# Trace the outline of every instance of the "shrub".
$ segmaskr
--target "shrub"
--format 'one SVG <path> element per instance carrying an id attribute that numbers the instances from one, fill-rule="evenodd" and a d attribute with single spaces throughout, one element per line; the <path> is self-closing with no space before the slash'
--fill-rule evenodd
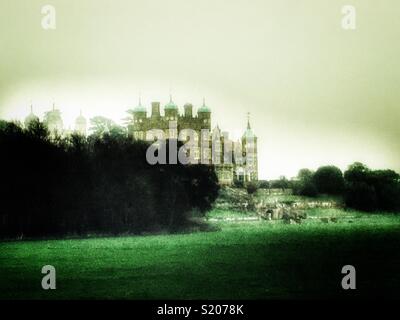
<path id="1" fill-rule="evenodd" d="M 254 182 L 250 182 L 246 184 L 246 188 L 247 192 L 249 195 L 253 194 L 257 192 L 258 188 L 257 184 Z"/>
<path id="2" fill-rule="evenodd" d="M 233 187 L 238 188 L 243 188 L 244 186 L 244 182 L 240 180 L 234 180 Z"/>

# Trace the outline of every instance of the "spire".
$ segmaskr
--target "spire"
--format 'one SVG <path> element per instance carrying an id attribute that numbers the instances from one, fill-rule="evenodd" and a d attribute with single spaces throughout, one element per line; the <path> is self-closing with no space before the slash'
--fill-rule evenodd
<path id="1" fill-rule="evenodd" d="M 54 111 L 55 109 L 55 104 L 53 100 L 52 110 Z"/>
<path id="2" fill-rule="evenodd" d="M 205 97 L 203 97 L 203 106 L 205 106 Z"/>
<path id="3" fill-rule="evenodd" d="M 248 111 L 247 116 L 247 128 L 244 133 L 242 138 L 256 138 L 256 135 L 255 137 L 254 133 L 251 128 L 250 123 L 250 114 Z"/>
<path id="4" fill-rule="evenodd" d="M 31 122 L 34 121 L 35 121 L 40 119 L 35 115 L 34 115 L 33 111 L 33 107 L 32 100 L 30 100 L 30 113 L 25 119 L 24 123 L 25 127 L 28 127 Z"/>
<path id="5" fill-rule="evenodd" d="M 139 89 L 138 96 L 138 106 L 142 106 L 141 95 L 142 97 L 141 93 L 141 89 Z"/>
<path id="6" fill-rule="evenodd" d="M 169 88 L 169 95 L 170 99 L 169 103 L 173 103 L 172 96 L 172 87 L 170 83 Z"/>
<path id="7" fill-rule="evenodd" d="M 138 101 L 138 105 L 132 110 L 135 112 L 146 112 L 146 108 L 142 106 L 141 96 L 141 92 L 139 91 Z"/>

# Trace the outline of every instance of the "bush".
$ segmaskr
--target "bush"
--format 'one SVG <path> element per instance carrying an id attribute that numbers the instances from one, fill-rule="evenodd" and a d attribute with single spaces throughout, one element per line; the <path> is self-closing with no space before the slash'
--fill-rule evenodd
<path id="1" fill-rule="evenodd" d="M 257 192 L 258 188 L 257 184 L 254 182 L 250 182 L 246 184 L 246 188 L 247 192 L 249 195 L 253 194 Z"/>
<path id="2" fill-rule="evenodd" d="M 244 182 L 240 180 L 234 180 L 233 187 L 238 188 L 243 188 L 244 186 Z"/>

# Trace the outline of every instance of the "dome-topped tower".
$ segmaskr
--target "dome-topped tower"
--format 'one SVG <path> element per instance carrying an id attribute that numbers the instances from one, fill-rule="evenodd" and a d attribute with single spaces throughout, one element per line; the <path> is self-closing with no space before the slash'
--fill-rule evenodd
<path id="1" fill-rule="evenodd" d="M 39 119 L 33 112 L 33 107 L 31 103 L 30 108 L 30 114 L 25 118 L 24 122 L 25 128 L 28 128 L 30 124 L 31 123 L 37 121 L 39 121 Z"/>
<path id="2" fill-rule="evenodd" d="M 210 131 L 211 125 L 211 112 L 210 108 L 206 106 L 204 97 L 203 99 L 203 105 L 199 108 L 197 112 L 198 114 L 198 118 L 201 120 L 203 129 L 209 129 Z"/>
<path id="3" fill-rule="evenodd" d="M 52 110 L 45 113 L 44 122 L 48 128 L 51 134 L 62 134 L 63 132 L 63 123 L 60 110 L 59 110 L 55 108 L 55 104 L 53 102 L 53 105 Z"/>
<path id="4" fill-rule="evenodd" d="M 132 110 L 135 112 L 143 112 L 147 113 L 147 111 L 145 107 L 141 105 L 143 104 L 141 102 L 141 97 L 139 97 L 139 101 L 138 106 L 137 106 Z"/>
<path id="5" fill-rule="evenodd" d="M 164 110 L 176 110 L 178 109 L 177 105 L 173 102 L 172 97 L 172 95 L 170 95 L 170 99 L 169 103 L 166 104 L 164 108 Z"/>
<path id="6" fill-rule="evenodd" d="M 170 99 L 169 103 L 165 105 L 164 109 L 165 115 L 167 121 L 176 121 L 178 116 L 178 106 L 173 102 L 172 97 L 170 94 Z"/>
<path id="7" fill-rule="evenodd" d="M 134 123 L 139 125 L 139 124 L 143 123 L 144 119 L 146 119 L 147 115 L 147 111 L 145 107 L 143 105 L 142 107 L 141 99 L 139 96 L 139 102 L 138 104 L 133 110 Z"/>
<path id="8" fill-rule="evenodd" d="M 83 111 L 80 111 L 80 115 L 76 118 L 75 125 L 75 132 L 76 132 L 84 136 L 86 136 L 87 125 L 87 121 L 85 117 L 83 117 L 82 112 Z"/>
<path id="9" fill-rule="evenodd" d="M 128 113 L 132 115 L 133 119 L 131 119 L 131 123 L 128 126 L 128 130 L 132 130 L 134 134 L 132 134 L 134 139 L 145 139 L 145 135 L 147 116 L 147 112 L 146 108 L 142 105 L 141 101 L 141 97 L 139 95 L 139 100 L 138 104 L 133 110 L 131 109 L 127 111 Z"/>
<path id="10" fill-rule="evenodd" d="M 198 113 L 211 113 L 211 111 L 209 107 L 207 106 L 206 106 L 205 102 L 205 98 L 203 98 L 203 105 L 198 109 Z"/>

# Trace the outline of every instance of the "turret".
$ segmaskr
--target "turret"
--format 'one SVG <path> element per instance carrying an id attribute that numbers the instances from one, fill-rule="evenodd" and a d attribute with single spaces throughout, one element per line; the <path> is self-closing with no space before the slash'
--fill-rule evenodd
<path id="1" fill-rule="evenodd" d="M 87 121 L 85 117 L 83 117 L 82 112 L 83 111 L 80 111 L 80 115 L 76 118 L 75 125 L 75 132 L 76 132 L 84 136 L 86 136 L 87 125 Z"/>
<path id="2" fill-rule="evenodd" d="M 141 125 L 139 124 L 143 123 L 147 116 L 147 111 L 145 107 L 141 105 L 141 100 L 139 97 L 139 102 L 138 106 L 133 109 L 134 124 L 137 125 Z"/>
<path id="3" fill-rule="evenodd" d="M 31 123 L 37 121 L 39 121 L 39 119 L 33 112 L 33 108 L 31 103 L 30 110 L 30 114 L 25 118 L 24 123 L 26 129 L 30 124 Z"/>
<path id="4" fill-rule="evenodd" d="M 210 129 L 211 125 L 211 110 L 207 107 L 205 103 L 205 99 L 203 97 L 203 104 L 198 110 L 198 117 L 201 122 L 201 124 L 202 128 L 206 129 Z"/>
<path id="5" fill-rule="evenodd" d="M 62 134 L 63 132 L 63 123 L 60 110 L 59 110 L 55 108 L 55 104 L 53 102 L 53 105 L 52 110 L 45 113 L 45 117 L 44 122 L 47 126 L 49 130 L 52 134 Z"/>
<path id="6" fill-rule="evenodd" d="M 165 116 L 166 120 L 169 121 L 176 121 L 178 116 L 178 108 L 176 104 L 172 101 L 172 96 L 170 96 L 170 100 L 168 104 L 166 104 L 164 108 Z"/>

